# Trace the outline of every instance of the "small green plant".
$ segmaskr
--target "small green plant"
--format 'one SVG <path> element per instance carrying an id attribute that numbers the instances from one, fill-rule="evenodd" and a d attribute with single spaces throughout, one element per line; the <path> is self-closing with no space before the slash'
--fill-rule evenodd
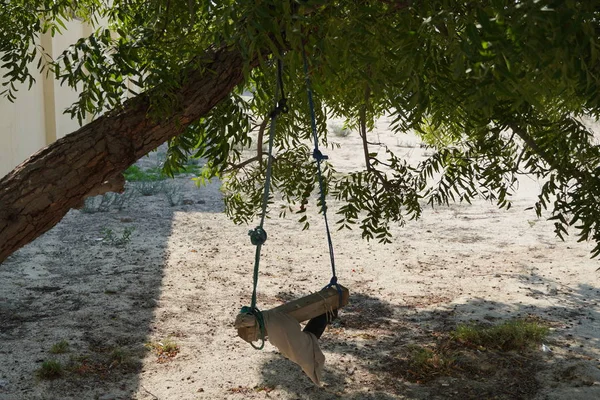
<path id="1" fill-rule="evenodd" d="M 162 341 L 146 343 L 146 347 L 151 349 L 157 354 L 159 363 L 166 362 L 175 357 L 179 353 L 180 349 L 179 345 L 170 339 L 168 338 Z"/>
<path id="2" fill-rule="evenodd" d="M 64 372 L 62 364 L 58 361 L 54 360 L 48 360 L 43 362 L 40 368 L 36 371 L 36 375 L 41 379 L 47 380 L 56 379 L 62 376 Z"/>
<path id="3" fill-rule="evenodd" d="M 127 245 L 131 240 L 131 236 L 135 229 L 134 227 L 126 227 L 120 236 L 113 231 L 112 229 L 108 228 L 103 228 L 101 232 L 102 236 L 102 240 L 104 244 L 107 244 L 119 247 Z"/>
<path id="4" fill-rule="evenodd" d="M 334 124 L 330 127 L 332 132 L 336 137 L 346 137 L 350 135 L 351 134 L 351 130 L 346 127 L 345 125 Z"/>
<path id="5" fill-rule="evenodd" d="M 101 212 L 108 212 L 115 198 L 116 194 L 114 193 L 107 193 L 100 196 L 100 202 L 98 206 L 98 211 Z"/>
<path id="6" fill-rule="evenodd" d="M 146 170 L 142 170 L 139 166 L 135 165 L 131 165 L 123 174 L 126 181 L 131 182 L 138 182 L 157 181 L 165 179 L 164 174 L 157 168 L 151 168 Z"/>
<path id="7" fill-rule="evenodd" d="M 117 346 L 110 354 L 111 367 L 112 366 L 125 364 L 128 362 L 129 358 L 129 354 L 125 349 L 118 347 Z"/>
<path id="8" fill-rule="evenodd" d="M 130 166 L 123 174 L 127 182 L 142 182 L 161 181 L 167 179 L 168 175 L 163 172 L 162 164 L 158 165 L 158 166 L 142 170 L 139 166 L 135 165 Z M 200 165 L 200 160 L 196 158 L 189 158 L 188 163 L 181 168 L 174 171 L 172 171 L 173 175 L 186 174 L 199 174 L 202 168 Z"/>
<path id="9" fill-rule="evenodd" d="M 444 348 L 439 348 L 431 349 L 415 345 L 410 347 L 409 360 L 409 366 L 411 374 L 418 379 L 429 378 L 442 375 L 450 375 L 455 365 L 456 361 L 455 357 L 451 352 Z"/>
<path id="10" fill-rule="evenodd" d="M 92 364 L 90 361 L 90 355 L 77 355 L 75 356 L 71 356 L 65 368 L 68 372 L 74 373 L 78 375 L 85 375 L 95 372 Z"/>
<path id="11" fill-rule="evenodd" d="M 85 198 L 84 202 L 84 206 L 82 207 L 81 211 L 85 213 L 89 213 L 106 212 L 110 206 L 110 199 L 105 195 L 100 195 L 98 196 L 93 196 Z"/>
<path id="12" fill-rule="evenodd" d="M 113 369 L 118 367 L 122 371 L 137 371 L 141 366 L 140 361 L 135 359 L 129 351 L 120 347 L 117 347 L 111 351 L 107 360 L 109 369 Z"/>
<path id="13" fill-rule="evenodd" d="M 526 349 L 541 343 L 549 332 L 548 327 L 544 326 L 537 322 L 517 319 L 505 322 L 499 325 L 489 327 L 473 324 L 465 324 L 459 325 L 451 335 L 454 340 L 464 344 L 474 346 L 481 349 L 489 349 L 505 351 Z"/>
<path id="14" fill-rule="evenodd" d="M 62 354 L 67 352 L 69 348 L 69 343 L 65 340 L 63 340 L 59 342 L 54 344 L 49 351 L 50 353 L 55 354 Z"/>
<path id="15" fill-rule="evenodd" d="M 161 179 L 160 181 L 156 180 L 150 181 L 140 181 L 136 183 L 135 188 L 141 195 L 146 196 L 150 196 L 155 195 L 163 191 L 164 183 Z"/>
<path id="16" fill-rule="evenodd" d="M 95 203 L 95 197 L 89 197 L 84 199 L 84 203 L 82 209 L 81 207 L 81 212 L 86 213 L 93 213 L 97 212 L 97 209 Z"/>
<path id="17" fill-rule="evenodd" d="M 112 203 L 120 212 L 127 206 L 132 203 L 137 199 L 139 193 L 133 188 L 126 188 L 123 193 L 113 193 L 114 197 Z"/>
<path id="18" fill-rule="evenodd" d="M 116 193 L 107 193 L 103 195 L 93 196 L 89 197 L 84 200 L 84 204 L 81 210 L 82 212 L 87 213 L 108 212 L 115 199 L 117 195 Z"/>
<path id="19" fill-rule="evenodd" d="M 102 237 L 102 241 L 106 244 L 112 244 L 113 241 L 116 236 L 113 230 L 109 228 L 103 228 L 101 231 Z"/>
<path id="20" fill-rule="evenodd" d="M 417 146 L 417 144 L 413 142 L 400 140 L 397 138 L 396 137 L 397 145 L 398 147 L 403 148 L 416 148 Z"/>
<path id="21" fill-rule="evenodd" d="M 181 192 L 181 186 L 176 183 L 171 182 L 169 183 L 165 183 L 164 188 L 164 193 L 169 203 L 172 207 L 177 205 L 181 202 L 183 198 L 183 194 Z"/>

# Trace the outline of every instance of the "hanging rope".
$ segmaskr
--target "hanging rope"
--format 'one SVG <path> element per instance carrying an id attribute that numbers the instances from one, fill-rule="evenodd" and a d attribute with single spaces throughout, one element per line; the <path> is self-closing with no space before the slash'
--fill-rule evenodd
<path id="1" fill-rule="evenodd" d="M 337 280 L 335 265 L 334 249 L 327 217 L 327 211 L 325 187 L 321 165 L 322 161 L 327 160 L 328 156 L 322 154 L 319 148 L 319 142 L 316 124 L 315 108 L 313 98 L 311 82 L 308 67 L 308 63 L 305 49 L 303 47 L 303 57 L 304 69 L 307 92 L 311 123 L 314 144 L 313 157 L 316 161 L 317 165 L 317 171 L 320 194 L 321 208 L 324 218 L 332 271 L 332 277 L 329 284 L 325 286 L 325 289 L 330 287 L 335 286 L 338 292 L 340 307 L 342 303 L 342 290 Z"/>
<path id="2" fill-rule="evenodd" d="M 267 212 L 270 189 L 271 176 L 272 172 L 272 154 L 273 144 L 276 128 L 276 121 L 280 113 L 288 113 L 287 101 L 284 91 L 282 73 L 282 62 L 279 58 L 277 61 L 277 81 L 274 99 L 274 107 L 269 116 L 271 120 L 269 133 L 267 166 L 265 174 L 265 185 L 263 194 L 261 218 L 259 226 L 249 231 L 251 243 L 256 246 L 253 279 L 253 291 L 250 306 L 246 306 L 241 309 L 241 313 L 254 315 L 259 326 L 261 343 L 259 347 L 250 342 L 254 348 L 259 350 L 264 347 L 265 339 L 265 330 L 264 319 L 262 313 L 256 306 L 257 298 L 257 289 L 260 258 L 262 245 L 267 241 L 267 234 L 263 227 Z"/>

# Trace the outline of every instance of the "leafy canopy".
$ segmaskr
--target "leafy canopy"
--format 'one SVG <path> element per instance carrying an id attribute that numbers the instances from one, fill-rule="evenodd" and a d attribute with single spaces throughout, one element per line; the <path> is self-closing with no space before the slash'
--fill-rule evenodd
<path id="1" fill-rule="evenodd" d="M 600 112 L 599 14 L 593 1 L 550 0 L 416 1 L 367 0 L 361 1 L 322 0 L 192 1 L 170 0 L 4 0 L 0 12 L 0 61 L 5 74 L 1 79 L 5 96 L 14 100 L 17 82 L 33 83 L 31 67 L 53 73 L 63 84 L 80 89 L 79 100 L 67 111 L 79 119 L 128 106 L 124 99 L 141 92 L 150 97 L 150 118 L 167 118 L 178 105 L 177 90 L 190 70 L 207 68 L 202 58 L 207 50 L 226 47 L 242 53 L 247 61 L 245 83 L 170 143 L 166 172 L 173 174 L 190 155 L 207 158 L 203 178 L 218 176 L 226 180 L 226 209 L 236 222 L 249 221 L 259 209 L 264 173 L 262 138 L 273 103 L 276 57 L 285 61 L 284 83 L 291 111 L 278 120 L 273 182 L 276 195 L 285 201 L 282 210 L 303 214 L 315 188 L 315 167 L 311 159 L 310 132 L 301 52 L 306 51 L 317 104 L 317 125 L 322 143 L 327 146 L 327 119 L 342 118 L 362 135 L 365 147 L 364 168 L 345 176 L 337 173 L 331 164 L 325 170 L 329 195 L 341 201 L 339 225 L 346 228 L 358 224 L 365 238 L 389 241 L 389 224 L 417 218 L 426 204 L 436 205 L 485 197 L 508 209 L 519 175 L 531 174 L 545 181 L 534 211 L 555 221 L 556 232 L 561 238 L 572 225 L 581 239 L 600 243 L 600 184 L 600 152 L 589 130 L 580 122 L 585 117 L 597 119 Z M 393 116 L 393 132 L 417 131 L 433 148 L 433 154 L 418 165 L 410 165 L 391 150 L 368 140 L 376 119 L 385 114 Z M 60 33 L 66 21 L 75 17 L 95 26 L 94 34 L 75 43 L 54 60 L 40 46 L 40 35 Z M 247 149 L 255 149 L 255 157 L 243 158 Z M 592 254 L 600 253 L 598 244 Z"/>

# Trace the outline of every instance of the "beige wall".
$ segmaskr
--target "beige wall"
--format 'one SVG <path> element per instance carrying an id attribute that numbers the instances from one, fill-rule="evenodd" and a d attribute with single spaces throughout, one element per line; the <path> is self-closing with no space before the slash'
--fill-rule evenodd
<path id="1" fill-rule="evenodd" d="M 76 118 L 72 120 L 69 115 L 64 114 L 65 109 L 71 106 L 78 98 L 76 91 L 66 86 L 61 86 L 59 81 L 54 81 L 54 94 L 56 122 L 56 130 L 57 138 L 63 137 L 67 134 L 79 129 L 79 124 Z M 63 51 L 81 37 L 91 34 L 90 28 L 77 21 L 72 21 L 66 24 L 68 30 L 68 34 L 60 36 L 53 37 L 53 51 L 54 57 L 58 57 Z"/>
<path id="2" fill-rule="evenodd" d="M 77 98 L 77 93 L 68 87 L 60 86 L 59 82 L 45 77 L 35 71 L 36 62 L 30 67 L 37 82 L 27 91 L 27 85 L 18 85 L 17 100 L 13 104 L 5 98 L 0 98 L 0 177 L 4 176 L 16 166 L 43 147 L 73 131 L 79 128 L 78 121 L 63 113 Z M 84 25 L 78 21 L 72 21 L 66 24 L 67 30 L 61 35 L 57 35 L 53 38 L 48 35 L 44 36 L 41 41 L 46 51 L 56 57 L 70 45 L 83 36 L 91 34 L 91 27 Z M 0 68 L 0 75 L 4 74 Z"/>
<path id="3" fill-rule="evenodd" d="M 37 83 L 32 86 L 31 90 L 27 91 L 27 85 L 16 85 L 19 90 L 14 104 L 10 102 L 5 98 L 0 98 L 0 176 L 3 176 L 28 157 L 46 145 L 43 94 L 43 86 L 38 83 L 42 81 L 40 74 L 34 74 Z M 4 75 L 1 69 L 0 74 Z"/>

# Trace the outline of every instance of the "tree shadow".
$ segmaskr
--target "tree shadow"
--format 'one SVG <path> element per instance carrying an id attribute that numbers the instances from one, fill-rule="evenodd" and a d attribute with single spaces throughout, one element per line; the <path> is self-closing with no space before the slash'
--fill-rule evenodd
<path id="1" fill-rule="evenodd" d="M 321 338 L 321 346 L 327 358 L 323 379 L 326 388 L 316 388 L 296 365 L 282 357 L 270 360 L 263 365 L 261 371 L 265 385 L 278 388 L 290 394 L 292 398 L 323 399 L 337 398 L 360 399 L 389 399 L 394 398 L 423 399 L 527 399 L 540 398 L 555 399 L 570 398 L 591 399 L 600 398 L 600 371 L 595 367 L 600 357 L 600 315 L 597 305 L 600 298 L 600 288 L 589 285 L 554 290 L 558 282 L 535 275 L 534 279 L 547 289 L 542 293 L 531 293 L 550 297 L 553 305 L 508 304 L 482 299 L 473 299 L 465 303 L 424 310 L 410 304 L 395 305 L 361 293 L 352 293 L 349 304 Z M 489 325 L 513 318 L 528 318 L 551 326 L 552 331 L 545 343 L 545 352 L 541 347 L 525 351 L 500 352 L 466 348 L 448 344 L 448 333 L 461 323 L 472 322 Z M 417 346 L 453 355 L 452 367 L 447 369 L 431 369 L 427 378 L 411 376 L 411 354 Z"/>
<path id="2" fill-rule="evenodd" d="M 211 192 L 208 197 L 199 191 L 188 195 L 189 202 L 172 208 L 161 195 L 149 196 L 120 212 L 114 209 L 107 212 L 88 213 L 72 209 L 60 223 L 45 234 L 7 259 L 0 267 L 0 397 L 4 399 L 69 399 L 102 398 L 120 399 L 131 398 L 140 386 L 142 360 L 152 349 L 147 345 L 156 334 L 156 308 L 163 289 L 164 272 L 169 254 L 168 246 L 175 211 L 222 212 L 222 204 Z M 44 375 L 44 363 L 50 360 L 58 361 L 62 367 L 60 380 Z M 68 344 L 65 353 L 52 353 L 53 346 L 63 341 Z M 131 235 L 126 239 L 124 234 L 128 229 Z"/>

